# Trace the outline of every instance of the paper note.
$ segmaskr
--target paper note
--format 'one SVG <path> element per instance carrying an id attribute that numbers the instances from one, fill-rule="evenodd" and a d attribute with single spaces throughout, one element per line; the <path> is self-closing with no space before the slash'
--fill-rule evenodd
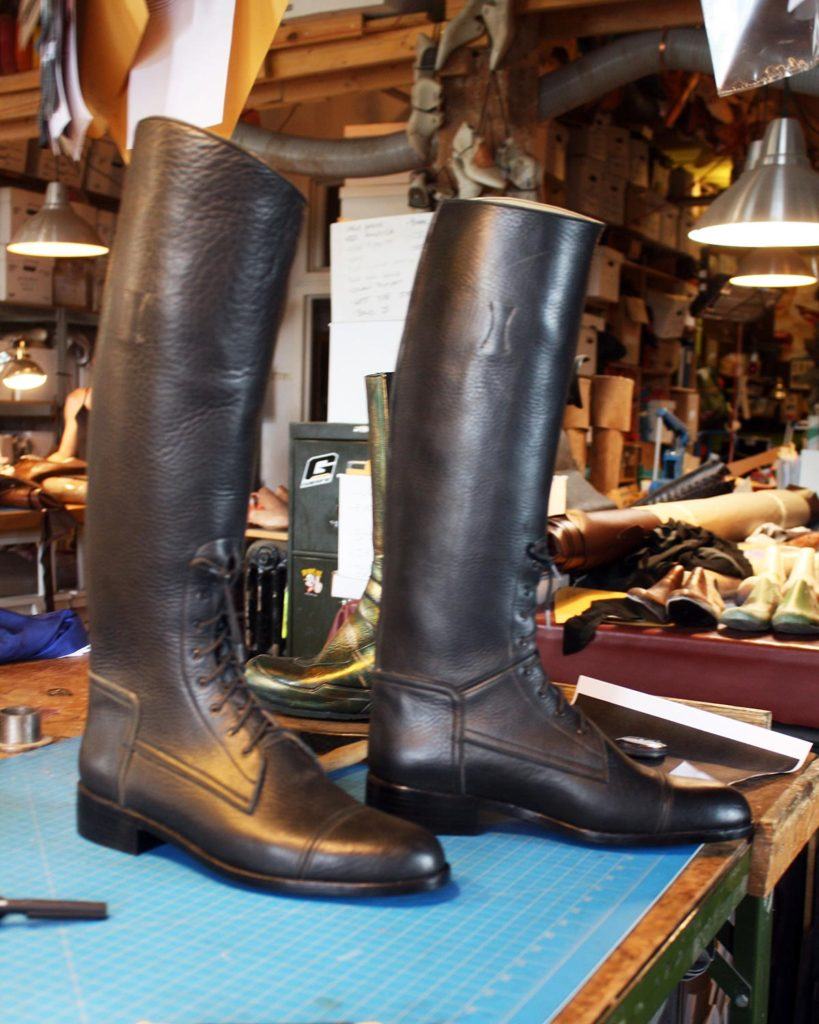
<path id="1" fill-rule="evenodd" d="M 339 474 L 338 576 L 348 581 L 351 593 L 343 595 L 336 594 L 334 584 L 334 596 L 359 597 L 369 576 L 373 558 L 372 527 L 372 477 L 365 474 Z"/>
<path id="2" fill-rule="evenodd" d="M 128 81 L 128 148 L 132 147 L 137 124 L 145 117 L 157 115 L 176 118 L 201 127 L 217 125 L 223 120 L 235 7 L 235 0 L 149 0 L 150 17 Z"/>
<path id="3" fill-rule="evenodd" d="M 404 320 L 420 254 L 432 217 L 429 212 L 335 223 L 331 227 L 331 309 L 333 323 Z"/>
<path id="4" fill-rule="evenodd" d="M 365 375 L 373 373 L 394 371 L 403 331 L 403 320 L 380 322 L 331 324 L 328 390 L 328 421 L 340 423 L 366 423 L 368 418 L 367 409 Z"/>

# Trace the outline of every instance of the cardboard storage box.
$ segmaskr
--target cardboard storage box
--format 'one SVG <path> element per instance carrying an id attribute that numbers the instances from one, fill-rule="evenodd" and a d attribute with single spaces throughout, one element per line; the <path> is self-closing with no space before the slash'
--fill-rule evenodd
<path id="1" fill-rule="evenodd" d="M 612 331 L 626 349 L 626 354 L 620 361 L 627 364 L 638 366 L 641 361 L 641 341 L 643 325 L 649 322 L 648 312 L 642 298 L 635 296 L 622 296 L 618 305 L 611 319 Z"/>
<path id="2" fill-rule="evenodd" d="M 629 164 L 628 179 L 631 184 L 641 188 L 648 188 L 650 183 L 650 153 L 648 143 L 642 139 L 631 139 L 629 147 Z"/>
<path id="3" fill-rule="evenodd" d="M 38 212 L 43 202 L 44 197 L 42 193 L 11 187 L 0 188 L 0 245 L 5 246 L 26 220 Z"/>
<path id="4" fill-rule="evenodd" d="M 36 139 L 29 141 L 28 147 L 27 172 L 30 176 L 35 177 L 47 182 L 55 180 L 57 176 L 57 165 L 56 158 L 51 149 L 41 147 Z"/>
<path id="5" fill-rule="evenodd" d="M 90 307 L 93 312 L 100 312 L 104 289 L 108 267 L 108 256 L 102 256 L 93 260 L 90 288 Z"/>
<path id="6" fill-rule="evenodd" d="M 650 188 L 658 195 L 664 198 L 668 196 L 670 187 L 670 182 L 671 168 L 660 159 L 654 159 L 651 166 Z"/>
<path id="7" fill-rule="evenodd" d="M 602 217 L 602 192 L 606 169 L 604 162 L 585 156 L 575 156 L 568 159 L 567 202 L 569 208 L 593 217 Z"/>
<path id="8" fill-rule="evenodd" d="M 91 266 L 92 260 L 84 259 L 60 259 L 55 261 L 55 265 L 53 273 L 53 302 L 55 306 L 83 309 L 87 309 L 89 305 L 89 295 Z"/>
<path id="9" fill-rule="evenodd" d="M 72 209 L 87 223 L 92 227 L 96 229 L 97 219 L 97 208 L 87 203 L 75 202 L 71 202 Z"/>
<path id="10" fill-rule="evenodd" d="M 112 211 L 101 209 L 96 209 L 96 230 L 102 242 L 110 248 L 113 244 L 116 230 L 117 219 L 117 215 Z"/>
<path id="11" fill-rule="evenodd" d="M 607 223 L 613 225 L 622 225 L 625 220 L 625 209 L 626 179 L 617 175 L 606 173 L 603 178 L 600 197 L 599 216 Z"/>
<path id="12" fill-rule="evenodd" d="M 694 181 L 693 175 L 683 167 L 675 167 L 670 174 L 668 196 L 674 199 L 680 199 L 689 197 L 691 195 Z"/>
<path id="13" fill-rule="evenodd" d="M 0 170 L 17 174 L 25 174 L 27 170 L 28 154 L 28 140 L 14 142 L 7 142 L 0 145 Z"/>
<path id="14" fill-rule="evenodd" d="M 581 316 L 581 325 L 576 353 L 577 356 L 584 355 L 587 359 L 577 372 L 582 376 L 590 377 L 597 373 L 597 355 L 598 333 L 604 329 L 605 325 L 603 318 L 585 313 Z"/>
<path id="15" fill-rule="evenodd" d="M 629 228 L 647 238 L 657 242 L 661 241 L 663 202 L 655 192 L 639 188 L 633 185 L 629 185 L 626 190 L 626 223 Z"/>
<path id="16" fill-rule="evenodd" d="M 623 256 L 620 252 L 607 246 L 597 246 L 594 251 L 590 271 L 587 292 L 587 297 L 610 302 L 618 302 L 620 286 L 620 274 Z"/>
<path id="17" fill-rule="evenodd" d="M 681 337 L 684 331 L 689 307 L 692 300 L 688 294 L 671 294 L 664 292 L 649 290 L 647 294 L 647 302 L 652 314 L 654 333 L 659 339 L 677 339 Z"/>
<path id="18" fill-rule="evenodd" d="M 121 193 L 125 171 L 125 167 L 116 144 L 107 139 L 99 139 L 92 141 L 87 158 L 84 187 L 87 191 L 107 196 L 118 197 Z"/>
<path id="19" fill-rule="evenodd" d="M 64 155 L 59 158 L 59 178 L 66 186 L 74 188 L 82 188 L 85 177 L 87 161 L 90 145 L 87 141 L 79 161 L 75 161 L 69 157 Z"/>
<path id="20" fill-rule="evenodd" d="M 677 243 L 677 249 L 697 259 L 699 258 L 701 251 L 700 245 L 688 237 L 689 233 L 697 222 L 698 218 L 690 209 L 685 208 L 681 208 L 678 222 Z"/>
<path id="21" fill-rule="evenodd" d="M 569 157 L 584 157 L 599 161 L 605 161 L 608 154 L 608 134 L 610 125 L 606 119 L 598 116 L 592 124 L 580 127 L 572 128 L 569 136 L 568 153 Z"/>
<path id="22" fill-rule="evenodd" d="M 0 245 L 0 301 L 40 306 L 52 306 L 52 282 L 53 260 L 33 258 L 10 254 Z"/>
<path id="23" fill-rule="evenodd" d="M 607 131 L 607 150 L 605 160 L 610 173 L 625 179 L 629 179 L 630 169 L 630 138 L 628 130 L 614 125 L 609 125 Z"/>
<path id="24" fill-rule="evenodd" d="M 678 207 L 670 203 L 665 203 L 661 210 L 660 239 L 663 245 L 673 249 L 677 248 L 680 211 Z"/>
<path id="25" fill-rule="evenodd" d="M 562 208 L 568 208 L 568 192 L 566 183 L 550 176 L 545 175 L 543 185 L 543 201 L 548 204 Z"/>
<path id="26" fill-rule="evenodd" d="M 545 142 L 543 158 L 544 173 L 563 182 L 566 178 L 568 141 L 569 137 L 569 128 L 551 119 L 545 126 Z"/>

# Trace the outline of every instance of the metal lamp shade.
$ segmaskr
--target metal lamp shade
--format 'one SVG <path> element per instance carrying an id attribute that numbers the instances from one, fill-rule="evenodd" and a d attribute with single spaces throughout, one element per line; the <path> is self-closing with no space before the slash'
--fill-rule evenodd
<path id="1" fill-rule="evenodd" d="M 777 118 L 770 123 L 763 138 L 761 155 L 754 166 L 746 168 L 735 183 L 721 194 L 689 233 L 689 237 L 699 244 L 726 247 L 771 248 L 819 247 L 819 176 L 810 165 L 800 124 L 794 118 Z"/>
<path id="2" fill-rule="evenodd" d="M 70 205 L 65 186 L 59 182 L 53 182 L 48 185 L 44 204 L 37 213 L 26 221 L 6 246 L 9 252 L 22 255 L 47 258 L 90 257 L 103 255 L 110 250 L 102 242 L 94 228 L 79 216 Z"/>
<path id="3" fill-rule="evenodd" d="M 13 356 L 7 364 L 2 374 L 2 383 L 11 390 L 33 390 L 46 382 L 47 376 L 44 370 L 26 354 L 26 344 L 22 341 L 17 347 Z"/>
<path id="4" fill-rule="evenodd" d="M 743 287 L 772 288 L 799 287 L 815 284 L 817 280 L 815 273 L 805 258 L 795 252 L 787 250 L 757 249 L 746 254 L 740 260 L 737 274 L 730 279 L 731 284 Z"/>

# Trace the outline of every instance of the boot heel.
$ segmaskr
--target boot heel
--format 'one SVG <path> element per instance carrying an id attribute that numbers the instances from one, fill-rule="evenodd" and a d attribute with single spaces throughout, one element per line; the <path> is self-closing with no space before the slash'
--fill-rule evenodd
<path id="1" fill-rule="evenodd" d="M 387 813 L 409 820 L 436 834 L 461 834 L 474 835 L 481 831 L 479 801 L 472 797 L 461 795 L 433 793 L 387 783 L 368 773 L 366 799 L 368 804 Z"/>
<path id="2" fill-rule="evenodd" d="M 103 801 L 95 797 L 82 787 L 78 787 L 77 826 L 79 834 L 85 838 L 100 845 L 133 855 L 138 855 L 162 844 L 163 840 L 140 828 L 133 819 L 107 801 Z"/>

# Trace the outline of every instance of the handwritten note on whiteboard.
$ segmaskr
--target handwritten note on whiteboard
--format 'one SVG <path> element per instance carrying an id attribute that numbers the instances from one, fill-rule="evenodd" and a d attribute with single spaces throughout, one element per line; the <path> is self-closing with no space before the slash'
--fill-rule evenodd
<path id="1" fill-rule="evenodd" d="M 378 321 L 404 320 L 420 254 L 432 217 L 429 212 L 335 223 L 331 227 L 331 294 L 332 320 L 336 323 L 356 323 Z"/>

